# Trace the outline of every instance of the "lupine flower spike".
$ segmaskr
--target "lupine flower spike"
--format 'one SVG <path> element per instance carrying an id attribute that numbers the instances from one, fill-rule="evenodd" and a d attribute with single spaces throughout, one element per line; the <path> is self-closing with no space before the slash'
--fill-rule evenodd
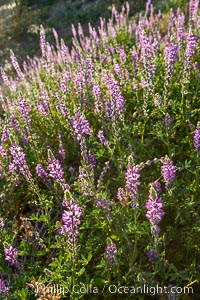
<path id="1" fill-rule="evenodd" d="M 14 266 L 18 268 L 20 265 L 20 263 L 18 261 L 18 256 L 17 249 L 12 246 L 7 246 L 9 247 L 4 247 L 5 259 L 5 260 L 9 262 L 11 266 Z"/>
<path id="2" fill-rule="evenodd" d="M 108 263 L 111 265 L 113 265 L 116 261 L 118 253 L 117 247 L 116 247 L 115 243 L 111 241 L 107 246 L 105 250 L 107 255 Z"/>
<path id="3" fill-rule="evenodd" d="M 165 185 L 167 189 L 168 189 L 170 185 L 175 178 L 176 174 L 176 169 L 172 161 L 169 160 L 169 158 L 165 158 L 162 163 L 163 163 L 161 168 L 162 174 L 163 177 L 165 181 Z"/>
<path id="4" fill-rule="evenodd" d="M 199 152 L 200 150 L 200 124 L 199 122 L 195 130 L 194 131 L 194 146 L 197 152 Z"/>

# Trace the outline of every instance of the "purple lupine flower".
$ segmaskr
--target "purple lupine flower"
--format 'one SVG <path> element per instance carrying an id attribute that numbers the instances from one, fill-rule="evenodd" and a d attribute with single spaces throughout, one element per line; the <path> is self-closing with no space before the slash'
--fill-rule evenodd
<path id="1" fill-rule="evenodd" d="M 80 23 L 78 23 L 78 33 L 79 37 L 83 36 L 83 34 L 84 36 L 83 29 Z"/>
<path id="2" fill-rule="evenodd" d="M 189 61 L 190 61 L 193 55 L 195 54 L 197 42 L 198 39 L 197 36 L 191 35 L 191 34 L 190 32 L 187 36 L 186 43 L 186 56 Z"/>
<path id="3" fill-rule="evenodd" d="M 123 120 L 124 118 L 124 98 L 121 94 L 119 89 L 119 85 L 118 84 L 113 82 L 114 83 L 110 84 L 110 92 L 112 108 L 114 108 L 116 116 L 117 118 L 118 116 L 120 120 Z"/>
<path id="4" fill-rule="evenodd" d="M 59 39 L 57 31 L 53 28 L 52 31 L 56 42 L 56 46 L 59 51 L 60 48 Z"/>
<path id="5" fill-rule="evenodd" d="M 59 112 L 68 120 L 70 120 L 70 115 L 68 109 L 65 105 L 65 104 L 61 102 L 62 103 L 57 104 L 56 107 Z"/>
<path id="6" fill-rule="evenodd" d="M 100 98 L 101 92 L 100 87 L 96 84 L 94 84 L 93 87 L 93 93 L 95 97 L 95 109 L 98 114 L 101 110 L 101 103 Z"/>
<path id="7" fill-rule="evenodd" d="M 60 87 L 64 95 L 65 94 L 66 94 L 67 89 L 66 84 L 66 82 L 68 78 L 68 74 L 66 71 L 61 78 L 60 81 Z"/>
<path id="8" fill-rule="evenodd" d="M 1 76 L 3 80 L 4 83 L 9 87 L 10 86 L 10 82 L 7 75 L 3 69 L 1 69 Z"/>
<path id="9" fill-rule="evenodd" d="M 104 74 L 103 77 L 103 79 L 108 86 L 109 88 L 111 102 L 110 103 L 110 109 L 109 113 L 111 113 L 110 117 L 115 119 L 113 120 L 120 119 L 122 122 L 124 118 L 124 98 L 121 94 L 119 87 L 119 84 L 111 78 Z"/>
<path id="10" fill-rule="evenodd" d="M 200 149 L 200 128 L 199 123 L 194 131 L 194 146 L 197 152 L 198 151 L 199 153 Z"/>
<path id="11" fill-rule="evenodd" d="M 107 56 L 105 55 L 106 54 L 100 53 L 100 59 L 102 64 L 105 63 L 105 62 L 107 58 Z"/>
<path id="12" fill-rule="evenodd" d="M 198 10 L 199 0 L 190 0 L 189 4 L 189 8 L 191 20 L 192 20 L 194 21 L 197 15 Z"/>
<path id="13" fill-rule="evenodd" d="M 40 45 L 42 53 L 42 56 L 43 58 L 46 57 L 47 51 L 47 45 L 45 33 L 44 27 L 41 25 L 40 28 Z"/>
<path id="14" fill-rule="evenodd" d="M 138 198 L 138 185 L 142 184 L 141 183 L 139 180 L 140 174 L 139 168 L 136 165 L 132 164 L 129 163 L 128 168 L 128 169 L 125 175 L 126 181 L 126 188 L 130 193 L 131 198 L 135 199 Z"/>
<path id="15" fill-rule="evenodd" d="M 126 5 L 126 9 L 127 17 L 129 15 L 130 11 L 130 6 L 129 2 L 126 2 L 125 7 Z"/>
<path id="16" fill-rule="evenodd" d="M 74 78 L 75 89 L 76 95 L 79 91 L 80 92 L 82 96 L 83 90 L 82 85 L 83 87 L 84 77 L 83 70 L 80 69 Z"/>
<path id="17" fill-rule="evenodd" d="M 105 162 L 105 165 L 103 169 L 100 174 L 99 178 L 97 182 L 97 190 L 100 191 L 101 187 L 102 187 L 104 178 L 106 173 L 110 167 L 109 165 L 109 161 Z"/>
<path id="18" fill-rule="evenodd" d="M 152 82 L 154 78 L 156 70 L 156 66 L 154 58 L 155 54 L 156 49 L 157 50 L 154 44 L 153 42 L 152 44 L 152 37 L 149 35 L 148 37 L 147 34 L 144 30 L 139 30 L 139 37 L 141 49 L 141 61 L 145 69 L 146 69 L 149 83 L 152 84 Z"/>
<path id="19" fill-rule="evenodd" d="M 61 147 L 58 152 L 59 156 L 63 159 L 66 157 L 66 151 L 62 148 L 64 147 Z"/>
<path id="20" fill-rule="evenodd" d="M 100 208 L 104 210 L 109 210 L 110 209 L 110 205 L 107 199 L 98 199 L 96 203 L 96 205 L 99 209 Z"/>
<path id="21" fill-rule="evenodd" d="M 24 78 L 24 75 L 20 68 L 19 64 L 16 57 L 13 52 L 14 51 L 10 50 L 10 58 L 13 66 L 17 74 L 20 78 Z"/>
<path id="22" fill-rule="evenodd" d="M 158 12 L 158 20 L 161 20 L 162 18 L 162 13 L 160 9 Z"/>
<path id="23" fill-rule="evenodd" d="M 63 159 L 65 159 L 66 155 L 66 151 L 65 151 L 63 142 L 62 141 L 62 134 L 59 133 L 58 135 L 59 143 L 59 147 L 58 152 L 59 156 Z"/>
<path id="24" fill-rule="evenodd" d="M 93 194 L 93 187 L 91 181 L 91 173 L 90 175 L 91 169 L 82 167 L 80 165 L 79 170 L 79 174 L 78 178 L 80 179 L 80 183 L 79 188 L 81 193 L 86 196 L 89 196 Z"/>
<path id="25" fill-rule="evenodd" d="M 79 167 L 79 173 L 78 178 L 81 178 L 79 179 L 83 178 L 87 178 L 87 173 L 85 169 L 81 167 Z"/>
<path id="26" fill-rule="evenodd" d="M 69 49 L 65 44 L 62 38 L 61 41 L 61 53 L 64 63 L 67 64 L 69 56 Z"/>
<path id="27" fill-rule="evenodd" d="M 47 62 L 50 62 L 53 57 L 53 50 L 54 52 L 53 46 L 51 46 L 47 41 L 46 46 L 46 51 L 47 49 L 46 58 Z M 52 75 L 55 75 L 55 70 L 52 68 L 51 67 Z"/>
<path id="28" fill-rule="evenodd" d="M 175 17 L 175 16 L 173 11 L 171 7 L 170 12 L 170 20 L 172 21 L 172 25 Z M 171 24 L 171 23 L 170 22 L 170 24 Z"/>
<path id="29" fill-rule="evenodd" d="M 151 1 L 152 0 L 148 0 L 146 3 L 146 7 L 145 14 L 148 15 L 150 9 Z"/>
<path id="30" fill-rule="evenodd" d="M 114 70 L 116 74 L 117 75 L 119 76 L 117 77 L 121 77 L 122 73 L 121 68 L 119 64 L 115 63 L 114 66 Z"/>
<path id="31" fill-rule="evenodd" d="M 50 100 L 48 94 L 43 85 L 42 81 L 39 79 L 38 81 L 41 94 L 41 98 L 42 100 L 38 105 L 38 109 L 41 114 L 41 115 L 46 116 L 47 116 L 48 112 L 51 111 L 50 106 Z"/>
<path id="32" fill-rule="evenodd" d="M 75 38 L 76 38 L 77 35 L 76 30 L 74 24 L 72 24 L 71 27 L 72 33 Z"/>
<path id="33" fill-rule="evenodd" d="M 82 101 L 82 102 L 86 107 L 88 105 L 89 101 L 88 99 L 84 98 Z"/>
<path id="34" fill-rule="evenodd" d="M 49 157 L 48 160 L 48 164 L 47 168 L 49 171 L 49 176 L 51 177 L 65 189 L 68 187 L 68 186 L 65 181 L 64 176 L 64 172 L 60 163 L 59 160 L 58 160 L 53 157 Z"/>
<path id="35" fill-rule="evenodd" d="M 90 135 L 92 132 L 92 131 L 89 126 L 89 122 L 87 120 L 84 115 L 79 112 L 75 112 L 77 113 L 73 116 L 72 117 L 72 124 L 74 131 L 75 132 L 77 136 L 77 140 L 80 140 L 83 135 L 86 134 Z"/>
<path id="36" fill-rule="evenodd" d="M 43 103 L 42 102 L 37 105 L 38 110 L 41 115 L 46 117 L 48 113 L 47 114 L 47 110 Z"/>
<path id="37" fill-rule="evenodd" d="M 163 179 L 164 177 L 165 183 L 166 188 L 168 188 L 171 183 L 174 179 L 176 175 L 176 169 L 173 164 L 173 162 L 168 159 L 164 159 L 162 162 L 163 164 L 161 168 Z"/>
<path id="38" fill-rule="evenodd" d="M 106 118 L 107 120 L 111 119 L 113 115 L 112 106 L 111 102 L 107 101 L 105 101 L 105 112 Z"/>
<path id="39" fill-rule="evenodd" d="M 190 0 L 189 5 L 189 10 L 192 14 L 194 10 L 196 5 L 195 4 L 196 0 Z"/>
<path id="40" fill-rule="evenodd" d="M 192 58 L 196 51 L 197 41 L 198 41 L 198 37 L 194 35 L 193 36 L 190 30 L 186 38 L 186 46 L 184 62 L 184 68 L 185 66 L 184 73 L 184 82 L 187 82 L 189 79 L 190 72 L 192 67 Z"/>
<path id="41" fill-rule="evenodd" d="M 130 78 L 130 73 L 126 70 L 125 74 L 126 80 L 129 80 Z"/>
<path id="42" fill-rule="evenodd" d="M 99 85 L 95 84 L 93 86 L 93 93 L 96 98 L 100 98 L 99 97 L 101 93 L 101 91 Z"/>
<path id="43" fill-rule="evenodd" d="M 174 64 L 178 58 L 178 46 L 174 43 L 170 43 L 168 42 L 165 46 L 164 52 L 164 56 L 166 65 L 166 81 L 169 85 L 169 81 L 172 74 L 174 68 Z"/>
<path id="44" fill-rule="evenodd" d="M 134 81 L 133 80 L 132 85 L 133 90 L 137 91 L 138 89 L 138 84 Z"/>
<path id="45" fill-rule="evenodd" d="M 68 210 L 64 210 L 62 217 L 63 224 L 60 229 L 60 233 L 65 234 L 66 234 L 69 239 L 73 239 L 77 237 L 79 233 L 79 227 L 81 223 L 80 218 L 82 214 L 82 210 L 79 205 L 75 204 L 75 202 L 73 198 L 70 202 L 64 201 L 63 200 L 62 204 Z"/>
<path id="46" fill-rule="evenodd" d="M 167 125 L 167 126 L 171 124 L 171 119 L 169 114 L 165 114 L 167 115 L 165 116 L 164 121 L 165 125 Z"/>
<path id="47" fill-rule="evenodd" d="M 10 152 L 13 158 L 13 162 L 12 163 L 9 167 L 9 170 L 12 171 L 16 171 L 22 173 L 26 178 L 29 181 L 31 178 L 32 177 L 28 166 L 26 161 L 26 157 L 24 153 L 22 148 L 16 143 L 14 143 L 10 148 Z"/>
<path id="48" fill-rule="evenodd" d="M 28 106 L 28 104 L 26 100 L 22 98 L 21 97 L 18 101 L 19 106 L 18 107 L 19 110 L 21 114 L 22 119 L 24 120 L 27 125 L 30 124 L 31 120 L 30 119 L 30 115 L 29 117 L 30 110 Z"/>
<path id="49" fill-rule="evenodd" d="M 28 146 L 28 140 L 26 136 L 25 135 L 22 139 L 22 145 L 24 146 Z"/>
<path id="50" fill-rule="evenodd" d="M 152 249 L 153 250 L 151 250 L 146 253 L 148 258 L 150 262 L 154 262 L 157 261 L 158 257 L 158 255 L 157 251 L 156 251 Z"/>
<path id="51" fill-rule="evenodd" d="M 2 297 L 7 296 L 9 289 L 8 285 L 7 287 L 3 279 L 0 278 L 0 296 Z"/>
<path id="52" fill-rule="evenodd" d="M 151 194 L 150 194 L 145 206 L 147 210 L 147 212 L 146 216 L 149 220 L 152 225 L 156 225 L 161 221 L 162 217 L 165 213 L 162 208 L 163 203 L 161 198 L 158 198 L 156 194 L 152 196 Z"/>
<path id="53" fill-rule="evenodd" d="M 2 133 L 1 142 L 2 143 L 3 143 L 7 140 L 9 136 L 8 129 L 7 125 L 4 125 Z"/>
<path id="54" fill-rule="evenodd" d="M 85 61 L 86 65 L 86 80 L 87 84 L 91 84 L 92 82 L 92 78 L 94 67 L 94 65 L 92 61 L 92 58 L 88 56 Z"/>
<path id="55" fill-rule="evenodd" d="M 104 137 L 103 131 L 99 130 L 98 133 L 98 137 L 100 141 L 104 146 L 109 147 L 109 145 L 110 145 L 108 140 Z"/>
<path id="56" fill-rule="evenodd" d="M 156 96 L 154 100 L 154 104 L 157 108 L 158 107 L 162 106 L 161 96 L 159 95 L 154 95 Z"/>
<path id="57" fill-rule="evenodd" d="M 22 185 L 22 181 L 19 179 L 18 179 L 15 184 L 15 186 L 21 186 Z"/>
<path id="58" fill-rule="evenodd" d="M 118 188 L 117 197 L 117 199 L 121 202 L 123 202 L 126 198 L 126 193 L 124 189 L 122 188 Z"/>
<path id="59" fill-rule="evenodd" d="M 83 61 L 82 54 L 81 55 L 80 50 L 79 52 L 77 48 L 76 50 L 74 49 L 75 50 L 71 52 L 72 54 L 72 60 L 77 61 L 80 65 Z M 75 46 L 76 48 L 76 44 L 74 44 Z M 79 71 L 81 70 L 80 68 Z M 83 76 L 83 73 L 82 74 Z"/>
<path id="60" fill-rule="evenodd" d="M 11 119 L 12 125 L 15 130 L 20 131 L 19 123 L 17 119 L 15 117 L 11 117 Z"/>
<path id="61" fill-rule="evenodd" d="M 0 222 L 0 227 L 5 227 L 5 220 L 3 218 Z"/>
<path id="62" fill-rule="evenodd" d="M 173 66 L 176 61 L 178 58 L 178 48 L 176 44 L 172 43 L 167 43 L 167 45 L 165 47 L 164 51 L 164 55 L 167 67 L 168 66 Z"/>
<path id="63" fill-rule="evenodd" d="M 194 70 L 198 70 L 199 66 L 198 62 L 195 62 L 193 65 Z"/>
<path id="64" fill-rule="evenodd" d="M 179 44 L 182 43 L 185 38 L 184 31 L 184 27 L 185 17 L 182 13 L 182 15 L 180 14 L 178 15 L 177 28 L 177 37 Z"/>
<path id="65" fill-rule="evenodd" d="M 161 193 L 162 189 L 161 190 L 161 185 L 159 181 L 154 181 L 156 182 L 152 182 L 151 185 L 151 186 L 157 194 Z"/>
<path id="66" fill-rule="evenodd" d="M 149 24 L 153 27 L 155 22 L 154 13 L 154 8 L 152 4 L 151 7 L 151 14 L 149 18 Z"/>
<path id="67" fill-rule="evenodd" d="M 18 268 L 20 265 L 20 264 L 17 259 L 18 259 L 18 256 L 17 249 L 12 246 L 7 246 L 9 247 L 4 247 L 5 260 L 9 262 L 11 266 L 14 266 Z"/>
<path id="68" fill-rule="evenodd" d="M 108 49 L 113 56 L 115 52 L 115 49 L 111 44 L 108 48 Z"/>
<path id="69" fill-rule="evenodd" d="M 151 224 L 151 234 L 157 239 L 160 233 L 160 229 L 158 225 L 159 222 L 161 221 L 162 217 L 165 213 L 163 209 L 162 210 L 163 203 L 161 198 L 159 198 L 159 194 L 161 191 L 161 187 L 160 183 L 156 181 L 156 182 L 151 183 L 150 187 L 150 191 L 148 199 L 145 206 L 147 210 L 146 216 L 149 220 Z"/>
<path id="70" fill-rule="evenodd" d="M 157 238 L 160 234 L 160 227 L 157 225 L 152 225 L 151 228 L 151 233 L 153 237 Z"/>
<path id="71" fill-rule="evenodd" d="M 144 88 L 148 87 L 148 82 L 146 80 L 142 79 L 140 83 L 141 87 Z"/>
<path id="72" fill-rule="evenodd" d="M 47 173 L 44 169 L 42 165 L 41 164 L 37 164 L 36 168 L 36 172 L 38 176 L 42 178 L 42 179 L 46 181 L 47 179 L 48 174 Z"/>
<path id="73" fill-rule="evenodd" d="M 88 162 L 94 169 L 96 166 L 96 161 L 94 155 L 91 153 L 90 152 L 87 156 Z"/>
<path id="74" fill-rule="evenodd" d="M 110 242 L 105 249 L 107 256 L 108 261 L 110 265 L 112 265 L 116 262 L 116 258 L 118 254 L 118 251 L 116 246 L 114 242 Z"/>
<path id="75" fill-rule="evenodd" d="M 88 56 L 85 61 L 87 68 L 87 70 L 92 70 L 94 67 L 92 60 L 92 58 Z"/>
<path id="76" fill-rule="evenodd" d="M 124 45 L 122 45 L 119 50 L 119 53 L 120 59 L 122 62 L 126 60 L 126 53 L 124 47 Z"/>
<path id="77" fill-rule="evenodd" d="M 138 54 L 135 48 L 134 47 L 131 51 L 133 61 L 134 61 L 135 64 L 138 60 L 139 59 Z"/>
<path id="78" fill-rule="evenodd" d="M 71 165 L 68 170 L 70 173 L 73 173 L 75 170 Z"/>

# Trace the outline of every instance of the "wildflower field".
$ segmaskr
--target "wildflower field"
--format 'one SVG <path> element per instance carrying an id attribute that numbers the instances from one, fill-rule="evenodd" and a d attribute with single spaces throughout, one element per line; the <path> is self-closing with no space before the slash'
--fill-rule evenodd
<path id="1" fill-rule="evenodd" d="M 113 6 L 111 20 L 100 18 L 98 30 L 89 25 L 89 35 L 85 35 L 80 23 L 77 29 L 72 25 L 73 47 L 69 48 L 53 29 L 55 46 L 50 44 L 45 35 L 45 28 L 41 25 L 40 32 L 41 57 L 28 58 L 20 66 L 13 51 L 9 55 L 16 75 L 12 78 L 1 68 L 2 85 L 0 91 L 0 293 L 0 299 L 25 300 L 44 299 L 134 299 L 139 300 L 174 299 L 191 300 L 200 299 L 200 190 L 199 181 L 200 139 L 200 49 L 199 35 L 200 31 L 199 0 L 190 0 L 188 12 L 184 15 L 180 8 L 165 15 L 155 14 L 151 0 L 147 1 L 145 13 L 137 18 L 129 18 L 130 7 L 127 2 L 120 13 Z"/>

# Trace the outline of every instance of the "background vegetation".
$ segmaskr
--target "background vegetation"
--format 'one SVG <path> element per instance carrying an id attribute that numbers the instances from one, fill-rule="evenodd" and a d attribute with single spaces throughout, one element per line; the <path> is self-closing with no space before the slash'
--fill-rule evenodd
<path id="1" fill-rule="evenodd" d="M 40 54 L 39 41 L 39 27 L 41 23 L 50 32 L 51 28 L 55 28 L 61 38 L 69 45 L 71 45 L 71 26 L 72 22 L 76 26 L 80 22 L 85 32 L 88 33 L 88 22 L 90 22 L 94 27 L 99 25 L 99 17 L 101 16 L 107 19 L 111 16 L 111 8 L 113 4 L 119 10 L 125 2 L 120 0 L 43 0 L 17 0 L 13 1 L 7 0 L 0 0 L 0 65 L 5 67 L 9 71 L 11 67 L 9 61 L 9 57 L 10 49 L 13 49 L 20 62 L 22 62 L 27 55 L 31 57 Z M 189 0 L 161 0 L 157 1 L 153 0 L 155 11 L 161 9 L 163 13 L 168 12 L 170 8 L 174 9 L 178 7 L 181 7 L 183 11 L 187 12 Z M 129 1 L 131 8 L 130 15 L 137 16 L 145 10 L 145 0 L 133 0 Z M 49 34 L 48 38 L 52 41 L 52 36 Z"/>

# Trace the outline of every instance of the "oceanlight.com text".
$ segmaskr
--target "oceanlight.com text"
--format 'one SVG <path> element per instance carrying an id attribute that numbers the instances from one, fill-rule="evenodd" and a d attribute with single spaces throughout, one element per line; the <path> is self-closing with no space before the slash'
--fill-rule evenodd
<path id="1" fill-rule="evenodd" d="M 36 294 L 40 294 L 45 293 L 55 295 L 57 294 L 64 295 L 72 293 L 75 294 L 104 294 L 104 292 L 108 292 L 112 294 L 144 294 L 148 295 L 167 294 L 193 294 L 193 289 L 194 288 L 185 286 L 187 287 L 169 286 L 171 287 L 164 286 L 162 287 L 157 284 L 156 286 L 150 286 L 146 284 L 143 285 L 138 287 L 130 286 L 132 287 L 124 286 L 118 286 L 114 284 L 110 285 L 105 285 L 101 287 L 81 283 L 75 285 L 70 288 L 59 285 L 47 286 L 43 285 L 37 286 L 33 289 Z"/>

